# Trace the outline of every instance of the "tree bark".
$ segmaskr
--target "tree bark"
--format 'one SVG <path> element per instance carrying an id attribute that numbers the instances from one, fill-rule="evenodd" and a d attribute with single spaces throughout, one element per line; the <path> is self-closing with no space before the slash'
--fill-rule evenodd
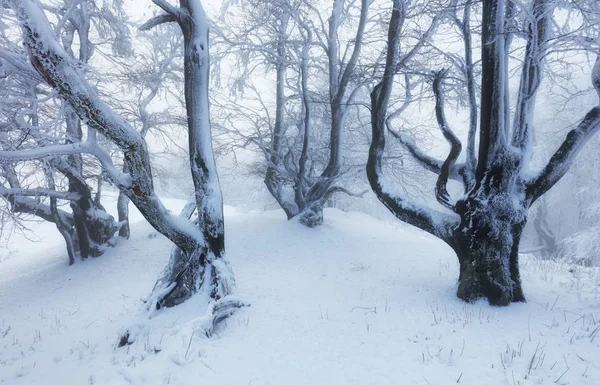
<path id="1" fill-rule="evenodd" d="M 180 304 L 198 292 L 202 292 L 209 301 L 218 301 L 230 294 L 235 283 L 229 263 L 224 257 L 225 253 L 224 224 L 222 195 L 213 154 L 208 93 L 209 81 L 209 37 L 208 20 L 199 1 L 181 0 L 181 10 L 175 10 L 184 38 L 184 70 L 185 78 L 184 91 L 186 104 L 189 144 L 190 166 L 195 189 L 193 198 L 195 203 L 187 205 L 181 215 L 188 221 L 196 208 L 197 218 L 194 223 L 199 229 L 202 236 L 196 242 L 180 245 L 173 249 L 169 265 L 155 287 L 155 291 L 164 291 L 155 305 L 169 307 Z"/>
<path id="2" fill-rule="evenodd" d="M 526 221 L 526 208 L 524 204 L 515 202 L 508 194 L 499 194 L 494 196 L 488 196 L 483 200 L 477 196 L 471 197 L 457 205 L 458 213 L 461 217 L 461 222 L 454 232 L 453 237 L 448 243 L 452 246 L 458 257 L 460 268 L 457 296 L 468 302 L 472 302 L 480 298 L 487 298 L 491 305 L 504 306 L 514 302 L 525 302 L 518 267 L 518 249 L 520 240 Z"/>

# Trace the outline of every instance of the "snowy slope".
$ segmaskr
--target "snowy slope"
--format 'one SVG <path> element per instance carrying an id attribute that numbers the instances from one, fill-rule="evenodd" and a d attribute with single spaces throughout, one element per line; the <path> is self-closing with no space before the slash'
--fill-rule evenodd
<path id="1" fill-rule="evenodd" d="M 381 222 L 363 214 L 327 209 L 325 227 L 307 230 L 297 223 L 286 222 L 282 212 L 240 213 L 229 207 L 226 211 L 227 251 L 237 277 L 239 294 L 252 305 L 234 315 L 216 335 L 208 339 L 197 326 L 202 309 L 192 301 L 148 319 L 139 299 L 147 295 L 169 255 L 169 244 L 143 221 L 132 225 L 132 240 L 121 241 L 103 256 L 68 268 L 59 235 L 51 226 L 41 225 L 39 232 L 44 242 L 31 245 L 18 237 L 13 238 L 10 249 L 1 251 L 0 274 L 0 384 L 109 384 L 316 385 L 375 384 L 600 384 L 600 271 L 526 259 L 522 262 L 524 285 L 529 302 L 495 309 L 482 302 L 469 306 L 454 297 L 457 263 L 452 251 L 441 242 L 409 227 Z M 116 349 L 117 337 L 127 328 L 138 339 L 132 346 Z M 175 212 L 183 202 L 166 201 Z"/>

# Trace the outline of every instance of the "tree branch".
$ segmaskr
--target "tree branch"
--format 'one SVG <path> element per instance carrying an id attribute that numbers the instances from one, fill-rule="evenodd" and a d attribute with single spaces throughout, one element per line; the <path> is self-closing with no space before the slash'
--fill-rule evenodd
<path id="1" fill-rule="evenodd" d="M 157 26 L 165 23 L 176 22 L 178 21 L 178 18 L 173 14 L 168 13 L 164 13 L 156 16 L 150 19 L 137 28 L 142 31 L 147 31 Z"/>
<path id="2" fill-rule="evenodd" d="M 526 185 L 526 191 L 528 197 L 532 203 L 557 183 L 566 173 L 572 164 L 575 157 L 591 136 L 595 134 L 600 127 L 600 104 L 589 111 L 577 127 L 569 132 L 565 140 L 559 148 L 550 159 L 548 163 L 538 176 L 529 181 Z M 592 71 L 592 83 L 600 98 L 600 56 L 598 56 Z"/>
<path id="3" fill-rule="evenodd" d="M 477 125 L 478 111 L 476 83 L 474 71 L 472 39 L 472 35 L 470 23 L 471 11 L 471 5 L 473 0 L 468 0 L 465 6 L 462 23 L 458 23 L 463 35 L 465 51 L 465 68 L 464 68 L 466 79 L 469 108 L 469 127 L 467 143 L 466 163 L 469 167 L 471 173 L 474 174 L 477 166 L 477 161 L 475 151 L 475 140 L 477 129 Z"/>
<path id="4" fill-rule="evenodd" d="M 446 69 L 435 73 L 433 84 L 433 89 L 436 101 L 435 112 L 436 110 L 436 117 L 439 127 L 442 132 L 444 137 L 451 146 L 449 154 L 442 166 L 440 172 L 435 188 L 435 192 L 436 198 L 440 204 L 449 209 L 454 211 L 455 208 L 451 201 L 446 187 L 449 177 L 450 172 L 462 150 L 462 145 L 460 141 L 452 131 L 449 126 L 445 117 L 444 110 L 444 97 L 441 83 L 446 73 Z"/>
<path id="5" fill-rule="evenodd" d="M 85 120 L 90 127 L 96 130 L 114 143 L 123 151 L 126 164 L 130 173 L 125 181 L 129 186 L 124 188 L 121 173 L 109 172 L 109 177 L 119 185 L 152 226 L 184 250 L 201 248 L 205 242 L 203 234 L 197 229 L 190 226 L 182 226 L 179 218 L 170 214 L 156 195 L 154 189 L 149 154 L 147 146 L 140 133 L 105 103 L 85 78 L 78 66 L 68 55 L 57 41 L 49 22 L 40 5 L 38 0 L 22 0 L 13 2 L 22 31 L 24 44 L 27 48 L 33 65 L 49 84 L 58 91 L 61 97 L 71 105 L 81 119 Z M 176 10 L 166 2 L 155 0 L 166 12 Z M 106 160 L 108 154 L 102 153 L 93 154 Z"/>
<path id="6" fill-rule="evenodd" d="M 452 228 L 457 225 L 456 219 L 449 215 L 411 201 L 402 196 L 391 193 L 385 182 L 382 171 L 382 160 L 385 147 L 385 124 L 387 117 L 387 110 L 391 94 L 395 74 L 399 68 L 398 64 L 399 42 L 402 29 L 406 14 L 405 3 L 400 0 L 394 0 L 388 35 L 388 43 L 384 75 L 380 83 L 376 85 L 371 93 L 371 114 L 372 138 L 366 170 L 370 186 L 380 201 L 397 217 L 402 221 L 419 228 L 439 238 L 448 241 L 451 236 Z"/>
<path id="7" fill-rule="evenodd" d="M 354 71 L 361 52 L 363 41 L 363 37 L 365 29 L 369 4 L 367 0 L 361 0 L 361 11 L 357 31 L 354 40 L 354 44 L 352 53 L 347 65 L 343 71 L 336 97 L 339 103 L 341 103 L 346 91 L 347 86 Z"/>
<path id="8" fill-rule="evenodd" d="M 169 3 L 168 1 L 164 0 L 152 0 L 152 2 L 162 9 L 165 12 L 176 17 L 181 13 L 181 9 L 178 8 Z"/>
<path id="9" fill-rule="evenodd" d="M 127 188 L 130 186 L 129 177 L 116 169 L 109 154 L 103 149 L 91 142 L 77 142 L 75 143 L 60 145 L 52 145 L 26 150 L 4 151 L 0 151 L 0 162 L 4 163 L 9 162 L 14 162 L 38 159 L 60 155 L 68 155 L 86 153 L 95 156 L 100 162 L 104 169 L 114 182 L 118 184 L 121 188 Z"/>
<path id="10" fill-rule="evenodd" d="M 363 192 L 357 193 L 353 192 L 343 187 L 339 186 L 333 186 L 326 192 L 323 198 L 323 202 L 326 202 L 329 198 L 335 194 L 339 193 L 343 193 L 349 196 L 359 198 L 363 197 L 368 191 L 367 190 L 361 191 Z"/>
<path id="11" fill-rule="evenodd" d="M 50 206 L 28 197 L 12 194 L 9 189 L 4 188 L 0 188 L 0 197 L 5 198 L 11 205 L 12 212 L 18 213 L 34 215 L 48 222 L 55 223 L 56 218 L 53 214 Z M 58 214 L 63 222 L 70 224 L 72 226 L 73 222 L 73 218 L 71 214 L 59 209 Z"/>
<path id="12" fill-rule="evenodd" d="M 512 145 L 523 150 L 527 148 L 531 143 L 531 137 L 533 110 L 535 103 L 535 98 L 541 82 L 543 69 L 544 57 L 546 53 L 548 36 L 551 28 L 550 22 L 551 16 L 550 7 L 547 0 L 535 0 L 532 5 L 533 11 L 532 18 L 529 22 L 528 29 L 527 43 L 525 57 L 522 69 L 518 95 L 514 117 Z"/>
<path id="13" fill-rule="evenodd" d="M 492 0 L 483 0 L 482 27 L 482 74 L 480 116 L 479 143 L 478 163 L 475 177 L 478 185 L 484 178 L 491 165 L 495 161 L 495 157 L 503 152 L 496 150 L 507 145 L 506 129 L 506 99 L 507 55 L 505 51 L 504 26 L 505 15 L 504 2 Z"/>
<path id="14" fill-rule="evenodd" d="M 0 185 L 0 196 L 6 197 L 9 196 L 32 196 L 37 197 L 42 196 L 47 197 L 51 197 L 63 200 L 75 201 L 81 198 L 78 193 L 70 192 L 57 191 L 52 189 L 40 188 L 31 189 L 11 188 L 5 188 Z"/>
<path id="15" fill-rule="evenodd" d="M 443 165 L 442 161 L 424 153 L 421 149 L 418 148 L 413 138 L 405 134 L 394 131 L 388 125 L 388 130 L 400 143 L 411 154 L 413 158 L 419 165 L 437 175 L 439 175 Z M 464 172 L 465 164 L 456 165 L 456 164 L 449 168 L 449 178 L 453 180 L 465 182 L 462 173 Z"/>
<path id="16" fill-rule="evenodd" d="M 571 166 L 577 154 L 592 135 L 597 132 L 600 127 L 600 105 L 589 111 L 577 127 L 568 133 L 565 140 L 538 176 L 534 178 L 526 184 L 526 189 L 527 195 L 532 203 L 546 192 L 564 176 Z"/>

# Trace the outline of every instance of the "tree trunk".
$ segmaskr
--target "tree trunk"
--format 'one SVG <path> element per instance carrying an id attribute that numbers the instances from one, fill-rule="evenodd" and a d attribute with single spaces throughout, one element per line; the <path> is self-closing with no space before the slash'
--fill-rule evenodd
<path id="1" fill-rule="evenodd" d="M 548 210 L 545 198 L 542 198 L 538 205 L 533 222 L 534 228 L 538 236 L 539 246 L 543 247 L 540 252 L 542 259 L 549 260 L 557 253 L 558 249 L 556 238 L 547 221 Z"/>
<path id="2" fill-rule="evenodd" d="M 455 251 L 460 262 L 460 270 L 457 296 L 465 301 L 472 302 L 480 298 L 487 298 L 491 305 L 505 306 L 513 302 L 521 302 L 525 301 L 521 284 L 518 263 L 518 252 L 521 235 L 526 222 L 526 205 L 520 202 L 515 204 L 514 198 L 506 194 L 497 194 L 481 199 L 474 197 L 467 198 L 461 205 L 457 205 L 458 213 L 461 217 L 460 225 L 455 230 L 453 239 L 449 242 Z"/>
<path id="3" fill-rule="evenodd" d="M 120 191 L 118 197 L 117 203 L 118 219 L 119 224 L 120 222 L 119 236 L 126 239 L 129 239 L 130 235 L 129 214 L 129 210 L 128 206 L 130 200 L 124 193 Z"/>
<path id="4" fill-rule="evenodd" d="M 117 209 L 118 221 L 120 224 L 119 232 L 119 236 L 128 240 L 130 236 L 129 211 L 129 204 L 130 200 L 125 193 L 120 189 L 117 202 Z M 123 172 L 126 173 L 130 172 L 129 168 L 124 163 L 123 168 Z"/>
<path id="5" fill-rule="evenodd" d="M 212 145 L 209 100 L 209 41 L 208 20 L 200 3 L 193 1 L 180 2 L 188 14 L 179 22 L 184 38 L 184 64 L 185 82 L 184 87 L 187 115 L 190 167 L 195 189 L 194 196 L 195 205 L 187 204 L 180 216 L 188 220 L 192 215 L 195 208 L 198 215 L 194 224 L 202 235 L 188 244 L 180 244 L 173 249 L 170 262 L 165 272 L 155 287 L 155 292 L 161 297 L 156 304 L 157 308 L 161 306 L 171 307 L 180 304 L 198 292 L 209 301 L 215 302 L 230 294 L 235 283 L 230 266 L 225 258 L 224 224 L 222 194 L 217 174 Z"/>
<path id="6" fill-rule="evenodd" d="M 312 203 L 301 212 L 298 214 L 299 218 L 299 222 L 303 225 L 310 228 L 314 228 L 323 225 L 323 207 L 322 202 L 318 201 Z"/>

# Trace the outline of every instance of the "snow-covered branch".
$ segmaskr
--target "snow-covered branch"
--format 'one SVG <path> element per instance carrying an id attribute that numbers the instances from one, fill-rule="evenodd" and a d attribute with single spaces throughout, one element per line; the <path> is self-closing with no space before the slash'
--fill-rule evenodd
<path id="1" fill-rule="evenodd" d="M 175 15 L 173 16 L 178 16 L 180 15 L 182 11 L 178 8 L 169 3 L 167 0 L 153 0 L 151 1 L 155 4 L 168 14 Z"/>
<path id="2" fill-rule="evenodd" d="M 129 177 L 116 169 L 108 152 L 93 142 L 78 142 L 74 143 L 61 145 L 50 145 L 26 150 L 4 151 L 0 151 L 0 162 L 15 162 L 38 159 L 62 155 L 80 154 L 83 153 L 94 155 L 100 162 L 104 169 L 114 182 L 118 184 L 121 188 L 126 188 L 130 187 Z"/>
<path id="3" fill-rule="evenodd" d="M 61 97 L 69 103 L 83 121 L 116 144 L 123 151 L 130 175 L 126 183 L 113 172 L 108 174 L 116 184 L 129 186 L 124 191 L 148 221 L 159 231 L 176 244 L 185 248 L 203 243 L 203 237 L 196 227 L 184 226 L 168 212 L 154 191 L 149 155 L 146 144 L 139 132 L 101 100 L 96 91 L 88 82 L 75 61 L 69 57 L 57 40 L 44 13 L 37 0 L 12 1 L 23 32 L 24 43 L 28 50 L 33 64 L 36 69 L 50 85 L 57 89 Z M 103 153 L 96 151 L 95 155 L 106 159 Z"/>
<path id="4" fill-rule="evenodd" d="M 397 139 L 402 146 L 411 154 L 413 158 L 419 165 L 437 175 L 439 175 L 442 169 L 443 161 L 427 154 L 418 147 L 414 139 L 408 135 L 396 131 L 388 127 L 388 131 L 393 137 Z M 464 172 L 464 164 L 454 165 L 450 167 L 448 177 L 453 180 L 460 181 L 464 180 L 463 174 Z"/>
<path id="5" fill-rule="evenodd" d="M 497 156 L 499 156 L 504 152 L 499 149 L 507 145 L 506 130 L 508 123 L 506 119 L 506 99 L 508 92 L 506 85 L 508 76 L 505 34 L 505 16 L 504 1 L 484 0 L 482 10 L 482 59 L 481 94 L 479 139 L 479 154 L 476 175 L 477 183 L 481 182 Z"/>
<path id="6" fill-rule="evenodd" d="M 79 199 L 80 197 L 77 193 L 69 192 L 57 191 L 52 189 L 40 188 L 29 189 L 13 188 L 5 188 L 0 185 L 0 195 L 4 197 L 11 196 L 20 196 L 47 197 L 51 197 L 59 199 L 73 201 Z"/>
<path id="7" fill-rule="evenodd" d="M 146 31 L 151 29 L 159 25 L 172 22 L 176 22 L 178 18 L 174 15 L 169 13 L 164 13 L 166 14 L 161 14 L 154 17 L 150 19 L 138 28 L 142 31 Z"/>
<path id="8" fill-rule="evenodd" d="M 531 143 L 531 135 L 533 114 L 533 110 L 535 106 L 535 99 L 542 77 L 544 58 L 547 48 L 547 43 L 551 25 L 550 21 L 552 16 L 551 3 L 547 0 L 535 0 L 532 5 L 533 11 L 527 32 L 528 36 L 525 57 L 521 73 L 521 77 L 514 118 L 513 128 L 512 145 L 522 150 L 523 154 L 527 153 L 527 149 Z"/>
<path id="9" fill-rule="evenodd" d="M 542 170 L 539 175 L 535 177 L 527 183 L 527 193 L 532 202 L 536 200 L 547 191 L 564 176 L 571 166 L 577 154 L 589 139 L 593 135 L 600 129 L 600 104 L 589 111 L 575 129 L 571 130 L 567 135 L 563 143 L 550 159 L 548 163 Z M 600 56 L 598 56 L 592 71 L 592 83 L 600 99 Z"/>
<path id="10" fill-rule="evenodd" d="M 437 122 L 444 137 L 450 145 L 451 148 L 448 156 L 442 165 L 438 179 L 436 183 L 435 190 L 436 198 L 440 204 L 449 209 L 454 210 L 454 206 L 447 191 L 447 184 L 450 172 L 453 168 L 456 161 L 462 150 L 462 145 L 459 139 L 452 131 L 445 117 L 444 108 L 444 97 L 441 83 L 444 77 L 446 71 L 442 71 L 436 72 L 434 76 L 433 87 L 436 103 L 435 109 Z"/>
<path id="11" fill-rule="evenodd" d="M 388 35 L 388 45 L 384 75 L 382 81 L 371 91 L 371 112 L 372 140 L 369 152 L 367 167 L 367 176 L 371 187 L 381 202 L 397 217 L 403 221 L 419 228 L 447 241 L 450 239 L 452 229 L 457 223 L 456 219 L 452 216 L 418 204 L 401 195 L 392 193 L 385 183 L 382 167 L 382 163 L 385 146 L 385 133 L 388 107 L 395 75 L 399 68 L 398 64 L 399 58 L 399 42 L 406 14 L 405 3 L 400 0 L 394 0 Z"/>
<path id="12" fill-rule="evenodd" d="M 589 111 L 577 127 L 568 133 L 565 140 L 551 158 L 548 163 L 537 176 L 527 183 L 527 193 L 531 201 L 535 201 L 552 187 L 564 176 L 571 166 L 577 154 L 589 139 L 593 135 L 600 129 L 600 105 Z"/>

